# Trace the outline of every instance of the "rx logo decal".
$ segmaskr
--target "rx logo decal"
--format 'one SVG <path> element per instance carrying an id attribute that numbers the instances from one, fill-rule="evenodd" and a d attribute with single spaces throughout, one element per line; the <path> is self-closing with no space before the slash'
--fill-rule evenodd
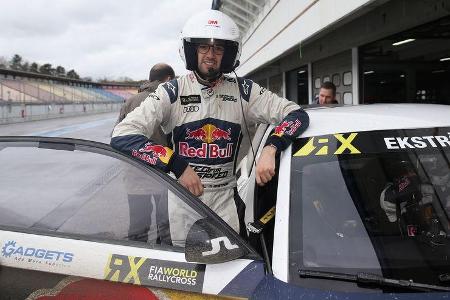
<path id="1" fill-rule="evenodd" d="M 140 277 L 138 273 L 139 270 L 146 260 L 145 258 L 136 257 L 128 256 L 130 257 L 123 256 L 113 255 L 108 259 L 110 260 L 105 270 L 105 279 L 113 281 L 118 282 L 132 283 L 140 285 L 141 283 Z"/>
<path id="2" fill-rule="evenodd" d="M 231 243 L 229 239 L 226 237 L 217 237 L 219 238 L 211 239 L 212 250 L 202 252 L 202 256 L 208 256 L 213 255 L 219 253 L 221 248 L 220 243 L 221 242 L 223 242 L 224 245 L 227 250 L 231 250 L 234 249 L 239 248 L 239 246 Z"/>
<path id="3" fill-rule="evenodd" d="M 320 138 L 316 141 L 313 136 L 301 149 L 296 152 L 293 156 L 307 156 L 312 154 L 317 155 L 329 155 L 329 148 L 328 144 L 329 140 L 328 138 Z M 336 155 L 342 154 L 345 150 L 349 150 L 349 154 L 360 154 L 361 152 L 354 146 L 351 143 L 356 137 L 358 133 L 351 133 L 346 139 L 342 134 L 338 134 L 332 135 L 342 144 L 338 148 L 333 154 Z M 315 152 L 314 152 L 317 147 L 321 147 Z"/>
<path id="4" fill-rule="evenodd" d="M 124 282 L 133 282 L 137 284 L 140 284 L 140 278 L 138 274 L 138 271 L 139 269 L 145 261 L 147 259 L 143 258 L 139 258 L 129 257 L 130 269 L 130 271 L 126 277 L 125 276 Z M 137 261 L 137 262 L 135 261 L 136 259 Z"/>

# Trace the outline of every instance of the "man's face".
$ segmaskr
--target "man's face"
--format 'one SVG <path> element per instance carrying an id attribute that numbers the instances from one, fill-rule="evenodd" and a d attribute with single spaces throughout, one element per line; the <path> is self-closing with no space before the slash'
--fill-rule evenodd
<path id="1" fill-rule="evenodd" d="M 221 63 L 224 53 L 224 46 L 220 44 L 213 43 L 212 41 L 208 43 L 202 43 L 197 46 L 198 64 L 198 69 L 201 75 L 206 79 L 210 79 L 215 78 L 218 74 L 220 70 Z"/>
<path id="2" fill-rule="evenodd" d="M 319 94 L 319 104 L 333 104 L 331 103 L 335 100 L 335 96 L 333 95 L 333 91 L 334 90 L 330 89 L 321 88 Z"/>

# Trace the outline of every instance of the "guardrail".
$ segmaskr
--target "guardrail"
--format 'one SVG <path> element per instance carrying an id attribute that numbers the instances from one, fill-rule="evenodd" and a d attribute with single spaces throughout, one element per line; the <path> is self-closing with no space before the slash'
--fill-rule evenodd
<path id="1" fill-rule="evenodd" d="M 88 114 L 119 111 L 122 105 L 120 102 L 91 103 L 55 104 L 35 104 L 6 102 L 0 102 L 0 124 L 7 124 L 46 119 L 58 118 L 65 117 Z"/>

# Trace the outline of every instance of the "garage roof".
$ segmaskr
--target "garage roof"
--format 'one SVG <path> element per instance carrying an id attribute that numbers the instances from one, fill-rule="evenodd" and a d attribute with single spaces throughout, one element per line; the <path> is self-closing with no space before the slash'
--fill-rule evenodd
<path id="1" fill-rule="evenodd" d="M 251 26 L 255 21 L 263 9 L 266 4 L 270 0 L 223 0 L 219 1 L 213 1 L 215 2 L 219 2 L 221 3 L 216 5 L 220 6 L 219 10 L 231 17 L 235 22 L 238 26 L 241 32 L 241 36 L 245 36 L 247 32 Z"/>

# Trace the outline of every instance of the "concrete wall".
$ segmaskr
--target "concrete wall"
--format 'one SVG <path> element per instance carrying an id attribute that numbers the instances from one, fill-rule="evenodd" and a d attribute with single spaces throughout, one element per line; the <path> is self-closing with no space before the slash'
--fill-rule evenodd
<path id="1" fill-rule="evenodd" d="M 38 120 L 47 119 L 66 117 L 78 115 L 119 111 L 123 103 L 104 103 L 70 104 L 34 104 L 0 103 L 0 124 L 6 124 L 15 123 Z"/>
<path id="2" fill-rule="evenodd" d="M 240 59 L 241 64 L 237 70 L 238 75 L 245 75 L 250 73 L 270 62 L 290 49 L 296 46 L 303 41 L 310 38 L 326 28 L 332 27 L 337 22 L 349 15 L 375 1 L 373 0 L 282 0 L 278 1 L 272 0 L 271 7 L 263 20 L 258 20 L 255 22 L 260 22 L 256 28 L 248 32 L 244 37 L 242 54 Z M 378 0 L 377 2 L 384 2 L 384 0 Z"/>
<path id="3" fill-rule="evenodd" d="M 346 99 L 352 98 L 352 83 L 348 84 L 344 84 L 344 75 L 346 73 L 351 73 L 345 75 L 346 76 L 351 75 L 352 69 L 352 54 L 350 49 L 339 54 L 317 61 L 312 64 L 313 93 L 312 98 L 314 99 L 318 94 L 322 83 L 326 81 L 332 81 L 336 85 L 337 99 L 340 104 L 344 103 L 344 95 L 346 95 Z M 345 104 L 352 104 L 352 102 L 348 100 Z"/>

